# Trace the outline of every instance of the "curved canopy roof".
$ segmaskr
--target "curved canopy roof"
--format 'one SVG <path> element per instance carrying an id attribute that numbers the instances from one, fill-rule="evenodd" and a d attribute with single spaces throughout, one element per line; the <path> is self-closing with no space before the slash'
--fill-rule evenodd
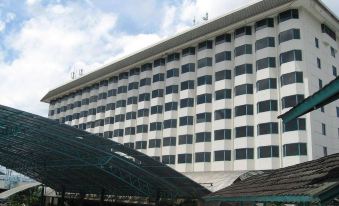
<path id="1" fill-rule="evenodd" d="M 72 192 L 88 194 L 100 194 L 104 188 L 106 194 L 111 194 L 125 196 L 137 196 L 154 197 L 158 195 L 162 197 L 175 197 L 198 198 L 209 193 L 209 191 L 200 185 L 180 173 L 142 153 L 105 138 L 97 136 L 92 134 L 46 118 L 0 105 L 0 164 L 21 173 L 38 181 L 60 192 L 63 188 L 68 192 Z"/>

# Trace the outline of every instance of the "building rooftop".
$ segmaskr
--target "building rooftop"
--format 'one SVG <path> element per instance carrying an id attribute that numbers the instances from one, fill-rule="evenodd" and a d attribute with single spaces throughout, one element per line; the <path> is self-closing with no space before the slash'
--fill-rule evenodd
<path id="1" fill-rule="evenodd" d="M 72 93 L 87 86 L 89 86 L 102 80 L 107 79 L 112 76 L 118 71 L 128 68 L 132 68 L 148 62 L 155 58 L 159 58 L 180 48 L 191 44 L 195 41 L 202 41 L 222 33 L 226 29 L 224 28 L 235 29 L 233 27 L 240 26 L 236 23 L 249 23 L 255 21 L 253 18 L 257 17 L 263 14 L 272 15 L 272 9 L 282 9 L 288 6 L 292 3 L 299 0 L 261 0 L 242 8 L 234 11 L 216 19 L 169 38 L 156 44 L 114 62 L 107 64 L 84 76 L 53 89 L 46 94 L 41 100 L 42 101 L 47 103 L 64 95 Z M 338 19 L 321 1 L 315 0 L 321 8 L 328 12 L 330 16 L 334 19 L 336 25 L 339 23 Z"/>
<path id="2" fill-rule="evenodd" d="M 208 201 L 241 202 L 253 202 L 251 201 L 263 202 L 323 202 L 328 200 L 331 195 L 339 195 L 339 153 L 335 154 L 311 161 L 284 168 L 271 171 L 264 171 L 261 175 L 260 173 L 243 180 L 239 179 L 237 180 L 230 186 L 208 195 L 204 199 Z"/>

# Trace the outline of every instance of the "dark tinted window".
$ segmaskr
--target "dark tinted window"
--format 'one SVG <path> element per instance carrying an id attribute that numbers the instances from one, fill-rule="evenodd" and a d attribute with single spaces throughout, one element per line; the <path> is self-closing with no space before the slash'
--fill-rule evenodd
<path id="1" fill-rule="evenodd" d="M 290 9 L 292 10 L 288 10 L 279 14 L 278 17 L 278 23 L 280 23 L 286 21 L 290 19 L 297 19 L 299 18 L 298 11 L 297 9 Z"/>
<path id="2" fill-rule="evenodd" d="M 240 56 L 246 54 L 252 54 L 252 45 L 250 44 L 247 44 L 243 45 L 236 47 L 234 53 L 235 57 Z"/>
<path id="3" fill-rule="evenodd" d="M 296 106 L 297 104 L 303 100 L 304 100 L 304 95 L 298 94 L 297 95 L 293 95 L 287 96 L 282 98 L 282 109 Z"/>
<path id="4" fill-rule="evenodd" d="M 257 103 L 257 113 L 259 113 L 269 111 L 276 111 L 278 110 L 277 105 L 277 100 L 265 100 L 267 101 L 262 101 Z"/>
<path id="5" fill-rule="evenodd" d="M 226 42 L 231 42 L 231 34 L 222 34 L 224 35 L 220 35 L 215 38 L 215 45 L 216 45 Z"/>
<path id="6" fill-rule="evenodd" d="M 191 107 L 195 106 L 194 105 L 194 99 L 192 98 L 184 98 L 186 99 L 181 99 L 180 102 L 180 108 Z"/>
<path id="7" fill-rule="evenodd" d="M 261 39 L 260 39 L 255 42 L 255 49 L 256 51 L 267 47 L 275 47 L 275 42 L 274 37 L 266 37 Z"/>
<path id="8" fill-rule="evenodd" d="M 209 94 L 205 93 L 207 94 L 202 94 L 197 96 L 197 104 L 210 103 L 212 102 L 212 94 Z"/>
<path id="9" fill-rule="evenodd" d="M 194 80 L 186 80 L 188 81 L 181 82 L 181 91 L 189 89 L 194 89 Z"/>
<path id="10" fill-rule="evenodd" d="M 179 145 L 186 144 L 192 144 L 193 140 L 193 135 L 189 134 L 185 135 L 180 135 L 179 138 Z"/>
<path id="11" fill-rule="evenodd" d="M 241 64 L 243 65 L 239 65 L 235 67 L 235 76 L 238 76 L 244 74 L 251 74 L 253 73 L 252 64 Z"/>
<path id="12" fill-rule="evenodd" d="M 204 50 L 207 49 L 212 49 L 213 47 L 213 42 L 212 40 L 209 40 L 202 42 L 198 44 L 198 51 Z"/>
<path id="13" fill-rule="evenodd" d="M 260 59 L 256 61 L 256 70 L 262 70 L 260 69 L 270 68 L 268 67 L 272 68 L 276 67 L 276 62 L 275 57 L 265 57 L 267 58 Z"/>
<path id="14" fill-rule="evenodd" d="M 270 78 L 266 79 L 260 80 L 256 82 L 256 87 L 257 91 L 260 91 L 268 89 L 276 89 L 277 87 L 277 80 L 274 78 Z"/>
<path id="15" fill-rule="evenodd" d="M 189 55 L 195 55 L 195 47 L 189 47 L 182 50 L 182 57 Z"/>
<path id="16" fill-rule="evenodd" d="M 266 18 L 268 19 L 264 19 L 259 21 L 255 23 L 255 31 L 258 31 L 265 28 L 270 27 L 274 27 L 274 19 L 272 18 Z"/>
<path id="17" fill-rule="evenodd" d="M 133 104 L 137 104 L 137 97 L 135 96 L 131 97 L 130 96 L 127 100 L 127 105 Z"/>
<path id="18" fill-rule="evenodd" d="M 279 41 L 279 44 L 293 39 L 300 39 L 300 29 L 298 29 L 292 28 L 294 29 L 290 29 L 279 33 L 278 37 Z"/>
<path id="19" fill-rule="evenodd" d="M 251 84 L 245 84 L 241 85 L 235 86 L 235 96 L 237 96 L 245 94 L 253 94 L 253 85 Z"/>
<path id="20" fill-rule="evenodd" d="M 178 93 L 178 85 L 169 85 L 171 86 L 167 86 L 166 89 L 166 96 L 167 94 Z"/>
<path id="21" fill-rule="evenodd" d="M 180 60 L 180 53 L 174 53 L 167 56 L 167 62 L 176 61 Z"/>
<path id="22" fill-rule="evenodd" d="M 221 70 L 223 71 L 219 71 L 215 73 L 215 81 L 218 81 L 226 79 L 231 79 L 231 70 Z"/>
<path id="23" fill-rule="evenodd" d="M 154 67 L 163 66 L 165 65 L 165 59 L 163 58 L 159 58 L 161 59 L 156 59 L 154 62 Z"/>
<path id="24" fill-rule="evenodd" d="M 145 79 L 141 79 L 140 82 L 140 87 L 148 85 L 151 85 L 151 78 L 143 78 Z"/>
<path id="25" fill-rule="evenodd" d="M 195 154 L 195 162 L 210 162 L 211 160 L 211 153 L 209 152 L 198 152 L 196 153 Z"/>
<path id="26" fill-rule="evenodd" d="M 231 89 L 221 89 L 223 90 L 219 90 L 215 92 L 215 100 L 228 99 L 232 98 L 231 97 Z"/>
<path id="27" fill-rule="evenodd" d="M 231 59 L 231 51 L 225 51 L 215 54 L 215 63 L 218 63 L 224 61 L 230 61 Z"/>
<path id="28" fill-rule="evenodd" d="M 303 73 L 301 72 L 290 72 L 292 73 L 287 73 L 282 75 L 281 78 L 281 86 L 287 85 L 295 83 L 303 83 Z"/>
<path id="29" fill-rule="evenodd" d="M 234 34 L 234 38 L 236 38 L 246 35 L 251 35 L 252 31 L 251 33 L 251 27 L 249 26 L 244 26 L 246 27 L 239 28 L 235 30 Z"/>
<path id="30" fill-rule="evenodd" d="M 257 125 L 257 135 L 274 134 L 278 134 L 278 123 L 276 122 L 270 122 L 266 123 L 262 123 Z"/>
<path id="31" fill-rule="evenodd" d="M 296 156 L 307 155 L 307 144 L 305 143 L 290 143 L 292 144 L 287 144 L 283 145 L 283 155 L 286 156 Z"/>
<path id="32" fill-rule="evenodd" d="M 302 61 L 302 51 L 300 50 L 290 50 L 292 51 L 288 51 L 280 54 L 280 64 L 281 64 L 293 61 Z"/>
<path id="33" fill-rule="evenodd" d="M 179 126 L 192 125 L 193 125 L 193 116 L 186 116 L 184 117 L 180 117 L 179 120 Z"/>
<path id="34" fill-rule="evenodd" d="M 172 68 L 174 69 L 167 70 L 166 77 L 166 78 L 177 77 L 179 76 L 179 69 L 177 68 Z"/>
<path id="35" fill-rule="evenodd" d="M 214 130 L 214 140 L 218 140 L 231 139 L 231 129 L 222 129 L 218 130 Z"/>
<path id="36" fill-rule="evenodd" d="M 235 116 L 251 115 L 253 115 L 253 105 L 249 104 L 245 104 L 245 105 L 236 106 L 235 109 Z"/>
<path id="37" fill-rule="evenodd" d="M 253 126 L 242 126 L 240 127 L 236 127 L 235 129 L 236 135 L 235 133 L 236 138 L 245 137 L 253 137 L 254 135 L 253 130 L 254 132 L 254 130 Z"/>
<path id="38" fill-rule="evenodd" d="M 264 146 L 258 147 L 258 158 L 266 158 L 275 157 L 279 157 L 279 146 L 275 145 L 270 145 L 272 146 Z"/>
<path id="39" fill-rule="evenodd" d="M 150 131 L 162 130 L 162 122 L 153 122 L 151 123 L 150 124 Z"/>
<path id="40" fill-rule="evenodd" d="M 203 142 L 211 142 L 211 132 L 199 132 L 201 133 L 196 133 L 196 143 Z"/>
<path id="41" fill-rule="evenodd" d="M 300 130 L 306 130 L 306 122 L 304 118 L 298 118 L 294 119 L 288 122 L 283 124 L 283 132 L 286 132 Z"/>
<path id="42" fill-rule="evenodd" d="M 198 77 L 197 82 L 198 82 L 198 86 L 205 85 L 211 85 L 212 83 L 212 77 L 211 75 L 208 75 L 204 76 Z"/>
<path id="43" fill-rule="evenodd" d="M 254 149 L 252 148 L 243 148 L 241 149 L 236 149 L 235 152 L 236 156 L 235 158 L 236 160 L 249 159 L 253 159 L 254 157 Z"/>
<path id="44" fill-rule="evenodd" d="M 219 151 L 214 151 L 214 161 L 231 161 L 231 150 L 217 150 Z"/>
<path id="45" fill-rule="evenodd" d="M 198 69 L 203 67 L 212 66 L 212 58 L 210 57 L 205 57 L 207 58 L 199 59 L 198 62 Z"/>
<path id="46" fill-rule="evenodd" d="M 178 164 L 185 163 L 192 163 L 192 154 L 178 154 Z"/>
<path id="47" fill-rule="evenodd" d="M 214 114 L 214 118 L 215 120 L 226 119 L 230 119 L 231 117 L 231 109 L 218 109 L 220 110 L 215 110 Z"/>
<path id="48" fill-rule="evenodd" d="M 195 64 L 193 63 L 187 63 L 189 64 L 182 65 L 181 69 L 181 73 L 183 74 L 189 72 L 195 72 Z"/>

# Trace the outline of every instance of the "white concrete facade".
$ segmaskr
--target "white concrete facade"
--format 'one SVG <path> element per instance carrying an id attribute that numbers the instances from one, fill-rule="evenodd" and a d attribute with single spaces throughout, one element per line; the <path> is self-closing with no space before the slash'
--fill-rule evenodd
<path id="1" fill-rule="evenodd" d="M 96 134 L 109 138 L 145 153 L 171 166 L 181 172 L 274 169 L 318 158 L 328 154 L 339 152 L 339 100 L 324 107 L 324 111 L 318 110 L 308 114 L 289 124 L 284 126 L 277 116 L 287 111 L 299 101 L 319 90 L 320 84 L 325 85 L 336 77 L 335 70 L 339 70 L 338 37 L 338 20 L 330 16 L 327 10 L 314 1 L 298 0 L 287 6 L 257 15 L 247 21 L 243 21 L 219 31 L 207 38 L 202 37 L 193 43 L 171 51 L 165 56 L 157 56 L 145 63 L 119 71 L 110 77 L 65 96 L 56 97 L 50 104 L 49 117 Z"/>

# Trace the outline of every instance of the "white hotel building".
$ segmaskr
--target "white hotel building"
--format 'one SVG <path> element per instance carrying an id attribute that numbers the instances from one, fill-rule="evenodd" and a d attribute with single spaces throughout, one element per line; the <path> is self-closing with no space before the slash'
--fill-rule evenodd
<path id="1" fill-rule="evenodd" d="M 318 158 L 328 154 L 339 152 L 339 102 L 336 101 L 320 109 L 305 115 L 285 125 L 276 117 L 289 110 L 300 101 L 317 91 L 336 77 L 339 72 L 339 56 L 338 52 L 339 20 L 324 4 L 317 0 L 263 0 L 196 27 L 122 59 L 104 66 L 93 72 L 50 91 L 42 100 L 50 104 L 49 118 L 106 137 L 147 154 L 181 172 L 214 171 L 253 170 L 274 169 Z"/>

